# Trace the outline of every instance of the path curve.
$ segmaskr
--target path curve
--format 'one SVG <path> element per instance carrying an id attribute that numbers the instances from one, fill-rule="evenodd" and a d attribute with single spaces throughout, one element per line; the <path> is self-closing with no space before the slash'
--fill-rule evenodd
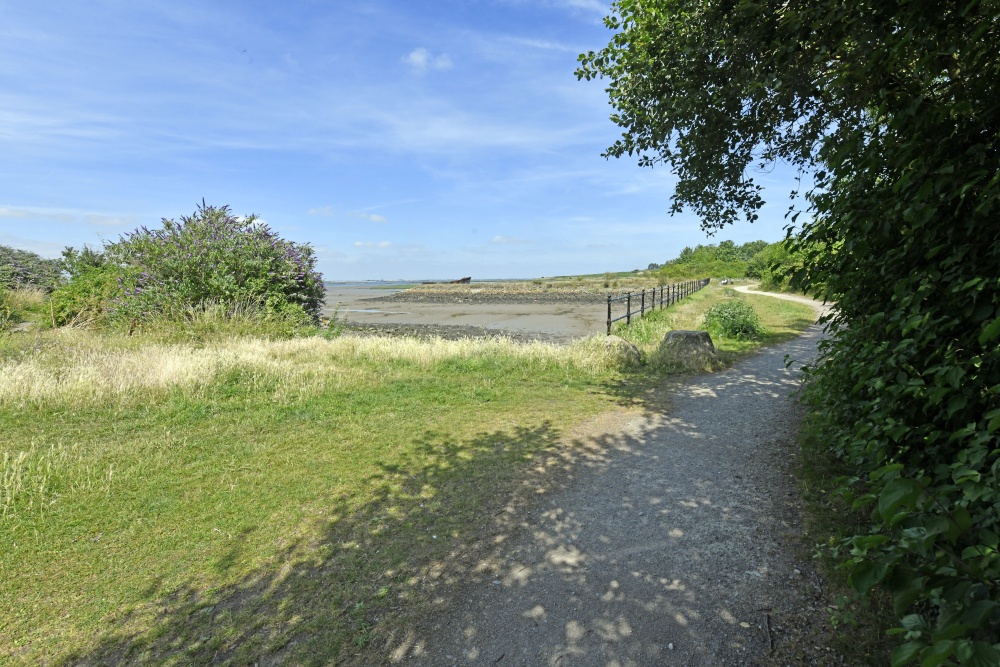
<path id="1" fill-rule="evenodd" d="M 797 366 L 813 359 L 822 330 L 816 324 L 797 339 L 762 351 L 721 373 L 694 377 L 670 389 L 670 410 L 628 414 L 616 435 L 582 435 L 577 445 L 599 444 L 603 454 L 577 467 L 570 482 L 520 518 L 521 526 L 489 561 L 484 559 L 462 586 L 441 594 L 439 614 L 416 625 L 391 648 L 390 662 L 407 665 L 486 665 L 638 667 L 648 665 L 752 665 L 765 658 L 783 637 L 783 628 L 771 624 L 813 603 L 818 584 L 809 565 L 797 559 L 802 509 L 793 474 L 797 449 L 794 439 L 802 408 L 789 397 L 800 384 Z M 785 355 L 797 361 L 788 368 Z"/>
<path id="2" fill-rule="evenodd" d="M 821 314 L 829 313 L 833 308 L 834 304 L 829 302 L 822 302 L 807 296 L 787 293 L 776 293 L 756 290 L 751 286 L 736 286 L 734 289 L 739 292 L 765 296 L 802 303 L 812 306 Z"/>

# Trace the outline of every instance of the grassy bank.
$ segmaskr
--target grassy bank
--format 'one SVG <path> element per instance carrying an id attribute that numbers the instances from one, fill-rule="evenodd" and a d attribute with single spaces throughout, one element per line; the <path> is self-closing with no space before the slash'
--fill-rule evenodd
<path id="1" fill-rule="evenodd" d="M 426 341 L 383 338 L 307 338 L 268 341 L 242 337 L 180 342 L 79 331 L 59 330 L 7 340 L 0 348 L 0 539 L 0 664 L 250 664 L 263 659 L 299 664 L 327 664 L 350 659 L 397 629 L 400 619 L 427 599 L 446 564 L 460 561 L 530 473 L 540 475 L 541 459 L 567 445 L 563 436 L 577 424 L 618 404 L 620 383 L 634 373 L 598 338 L 565 347 L 498 340 Z M 754 296 L 773 341 L 808 323 L 802 313 L 769 309 L 773 300 Z M 687 328 L 714 299 L 730 298 L 720 289 L 701 293 L 663 313 L 670 325 Z M 746 353 L 753 344 L 718 342 L 733 355 Z"/>
<path id="2" fill-rule="evenodd" d="M 806 522 L 802 545 L 804 559 L 816 555 L 825 581 L 824 593 L 830 623 L 823 638 L 809 638 L 813 641 L 824 641 L 835 653 L 844 657 L 848 664 L 878 666 L 890 664 L 892 651 L 899 643 L 885 633 L 897 623 L 890 598 L 886 593 L 874 593 L 868 601 L 860 602 L 848 582 L 846 572 L 838 565 L 843 561 L 834 552 L 843 539 L 866 532 L 871 521 L 871 511 L 867 508 L 856 508 L 838 492 L 840 478 L 851 474 L 851 469 L 833 455 L 821 430 L 815 414 L 805 420 L 799 435 L 801 454 L 797 473 L 805 502 Z"/>
<path id="3" fill-rule="evenodd" d="M 759 316 L 764 329 L 762 335 L 756 340 L 741 340 L 714 336 L 713 341 L 716 345 L 722 367 L 728 365 L 764 345 L 777 344 L 791 339 L 817 320 L 816 310 L 805 304 L 756 294 L 742 294 L 731 288 L 713 283 L 672 307 L 654 311 L 641 318 L 633 318 L 630 324 L 616 323 L 613 332 L 638 346 L 649 357 L 653 357 L 666 332 L 673 330 L 701 330 L 705 328 L 705 314 L 712 306 L 733 299 L 741 299 L 751 304 Z"/>

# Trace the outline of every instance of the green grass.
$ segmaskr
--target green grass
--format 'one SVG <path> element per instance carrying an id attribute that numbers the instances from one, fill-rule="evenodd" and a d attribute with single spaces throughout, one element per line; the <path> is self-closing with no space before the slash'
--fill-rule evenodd
<path id="1" fill-rule="evenodd" d="M 0 348 L 0 581 L 0 664 L 252 664 L 260 659 L 311 665 L 339 663 L 370 645 L 382 646 L 427 605 L 437 584 L 485 540 L 497 514 L 520 493 L 535 493 L 528 480 L 549 476 L 545 461 L 570 447 L 564 436 L 583 420 L 621 404 L 633 376 L 653 377 L 656 369 L 622 369 L 599 338 L 567 348 L 505 341 L 430 341 L 339 338 L 262 341 L 218 336 L 192 341 L 61 330 L 4 336 Z M 766 297 L 753 297 L 774 343 L 813 320 Z M 726 293 L 707 289 L 657 316 L 684 328 Z M 627 334 L 648 347 L 655 343 L 656 330 L 638 327 Z M 737 356 L 752 349 L 745 343 L 719 341 L 720 347 Z"/>
<path id="2" fill-rule="evenodd" d="M 870 520 L 870 509 L 855 509 L 838 493 L 836 479 L 851 474 L 850 468 L 832 454 L 826 445 L 818 416 L 812 413 L 804 422 L 799 434 L 801 452 L 797 473 L 805 502 L 806 514 L 803 555 L 817 558 L 825 580 L 825 590 L 832 629 L 826 640 L 837 654 L 844 656 L 847 664 L 879 666 L 890 664 L 892 651 L 898 643 L 885 632 L 897 625 L 890 596 L 874 590 L 869 601 L 859 602 L 832 552 L 845 537 L 866 533 Z"/>
<path id="3" fill-rule="evenodd" d="M 640 318 L 634 318 L 628 325 L 623 321 L 617 322 L 612 332 L 635 344 L 648 356 L 653 356 L 665 333 L 672 330 L 705 330 L 704 314 L 712 306 L 730 299 L 742 299 L 751 304 L 760 317 L 765 330 L 758 340 L 743 340 L 718 336 L 712 336 L 722 364 L 727 365 L 765 345 L 772 345 L 792 339 L 817 320 L 816 311 L 808 305 L 761 295 L 743 294 L 714 282 L 667 309 L 655 310 Z"/>
<path id="4" fill-rule="evenodd" d="M 0 334 L 17 324 L 25 322 L 30 322 L 40 326 L 48 324 L 50 313 L 44 290 L 36 288 L 23 288 L 8 290 L 0 287 Z"/>
<path id="5" fill-rule="evenodd" d="M 94 662 L 114 662 L 127 656 L 143 664 L 198 664 L 212 662 L 220 650 L 238 665 L 295 642 L 287 658 L 294 663 L 321 662 L 343 654 L 370 633 L 370 616 L 410 598 L 422 567 L 443 557 L 481 528 L 500 489 L 514 485 L 514 476 L 574 422 L 607 407 L 607 400 L 591 391 L 594 377 L 570 366 L 488 352 L 431 359 L 381 359 L 346 353 L 339 374 L 349 379 L 300 394 L 283 392 L 284 378 L 238 365 L 196 389 L 180 387 L 152 391 L 147 401 L 133 389 L 123 396 L 90 398 L 73 395 L 0 408 L 5 495 L 0 573 L 6 585 L 0 591 L 0 655 L 18 664 L 67 661 L 75 654 Z"/>

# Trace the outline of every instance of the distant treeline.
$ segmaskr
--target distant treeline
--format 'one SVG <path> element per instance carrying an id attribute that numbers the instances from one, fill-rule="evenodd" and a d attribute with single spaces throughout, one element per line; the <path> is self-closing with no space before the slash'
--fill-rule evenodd
<path id="1" fill-rule="evenodd" d="M 803 257 L 801 251 L 791 251 L 784 241 L 769 243 L 763 240 L 753 241 L 738 245 L 729 239 L 716 244 L 698 245 L 694 248 L 685 247 L 678 257 L 658 266 L 654 265 L 664 279 L 673 280 L 701 277 L 732 278 L 749 278 L 761 281 L 762 286 L 773 289 L 793 287 L 797 270 L 801 269 Z"/>

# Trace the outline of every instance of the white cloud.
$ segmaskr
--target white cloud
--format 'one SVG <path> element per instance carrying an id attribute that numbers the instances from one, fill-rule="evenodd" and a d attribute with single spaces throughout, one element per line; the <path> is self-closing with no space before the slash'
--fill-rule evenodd
<path id="1" fill-rule="evenodd" d="M 377 214 L 361 212 L 354 212 L 350 214 L 353 217 L 362 219 L 367 220 L 374 223 L 383 223 L 387 222 L 387 217 Z"/>
<path id="2" fill-rule="evenodd" d="M 0 207 L 0 218 L 11 218 L 52 222 L 61 222 L 72 223 L 81 221 L 93 226 L 108 227 L 117 227 L 128 226 L 137 224 L 137 218 L 133 216 L 122 216 L 93 213 L 73 212 L 45 209 Z"/>
<path id="3" fill-rule="evenodd" d="M 538 49 L 578 54 L 585 49 L 555 42 L 528 38 L 514 37 L 507 37 L 508 41 L 521 46 L 526 46 Z"/>
<path id="4" fill-rule="evenodd" d="M 388 241 L 374 242 L 368 242 L 356 241 L 353 246 L 361 248 L 363 247 L 382 248 L 386 248 L 392 246 L 392 243 Z"/>
<path id="5" fill-rule="evenodd" d="M 4 207 L 0 207 L 0 217 L 13 218 L 20 218 L 64 222 L 72 222 L 76 221 L 76 216 L 67 213 L 45 212 L 35 210 Z"/>
<path id="6" fill-rule="evenodd" d="M 355 211 L 347 213 L 348 216 L 355 218 L 366 220 L 373 223 L 383 223 L 387 222 L 387 218 L 383 215 L 372 213 Z M 310 208 L 306 213 L 312 216 L 335 217 L 337 214 L 332 206 L 325 206 L 321 207 Z"/>
<path id="7" fill-rule="evenodd" d="M 515 237 L 507 237 L 499 235 L 495 235 L 489 242 L 493 244 L 507 244 L 518 245 L 531 243 L 531 241 Z"/>
<path id="8" fill-rule="evenodd" d="M 137 224 L 137 219 L 133 216 L 113 216 L 98 214 L 89 214 L 83 217 L 87 223 L 91 225 L 109 227 L 132 226 Z"/>
<path id="9" fill-rule="evenodd" d="M 608 3 L 597 0 L 559 0 L 557 4 L 569 7 L 575 9 L 580 9 L 588 11 L 595 11 L 603 15 L 609 13 L 610 9 Z"/>
<path id="10" fill-rule="evenodd" d="M 403 61 L 410 66 L 413 71 L 417 73 L 423 73 L 430 69 L 439 70 L 445 70 L 450 69 L 455 65 L 449 55 L 442 53 L 434 57 L 426 48 L 420 47 L 412 51 L 403 58 Z"/>

